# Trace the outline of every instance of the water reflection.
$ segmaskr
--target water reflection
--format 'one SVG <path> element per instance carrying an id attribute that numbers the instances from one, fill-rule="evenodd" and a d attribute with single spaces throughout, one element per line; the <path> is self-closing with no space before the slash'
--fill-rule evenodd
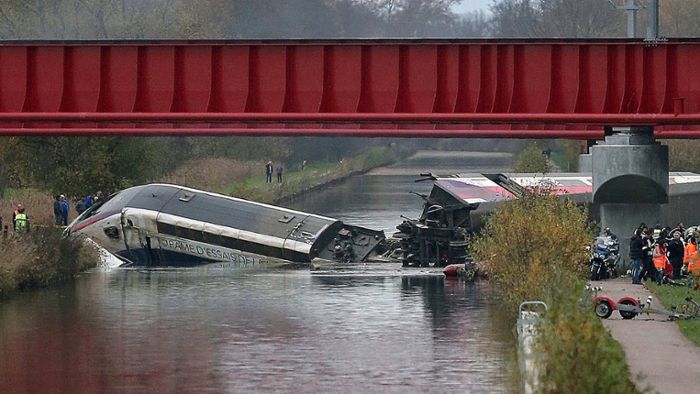
<path id="1" fill-rule="evenodd" d="M 71 286 L 23 295 L 0 305 L 0 391 L 216 391 L 393 391 L 463 391 L 465 385 L 475 392 L 508 391 L 508 349 L 512 347 L 510 335 L 495 338 L 489 327 L 489 315 L 497 306 L 488 287 L 448 281 L 436 276 L 412 277 L 371 275 L 317 276 L 305 271 L 246 272 L 242 271 L 196 269 L 192 270 L 148 271 L 126 270 L 86 275 Z"/>

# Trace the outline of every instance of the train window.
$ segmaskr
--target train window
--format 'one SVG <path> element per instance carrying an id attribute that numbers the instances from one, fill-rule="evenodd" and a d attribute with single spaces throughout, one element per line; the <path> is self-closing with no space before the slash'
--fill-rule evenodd
<path id="1" fill-rule="evenodd" d="M 220 245 L 221 243 L 221 239 L 220 235 L 207 232 L 203 232 L 203 239 L 205 243 L 207 243 L 215 245 Z"/>

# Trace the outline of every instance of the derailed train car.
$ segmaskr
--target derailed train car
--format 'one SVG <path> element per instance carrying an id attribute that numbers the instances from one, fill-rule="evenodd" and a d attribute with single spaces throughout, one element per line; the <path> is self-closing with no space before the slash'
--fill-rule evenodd
<path id="1" fill-rule="evenodd" d="M 383 232 L 345 224 L 339 220 L 174 185 L 152 184 L 126 189 L 91 207 L 67 227 L 64 236 L 85 235 L 125 262 L 125 265 L 152 266 L 189 266 L 217 262 L 240 264 L 290 263 L 308 263 L 316 259 L 331 262 L 354 263 L 364 261 L 384 240 Z"/>
<path id="2" fill-rule="evenodd" d="M 591 202 L 592 178 L 589 173 L 554 173 L 541 175 L 525 174 L 467 174 L 444 177 L 437 177 L 430 174 L 428 178 L 421 180 L 431 180 L 434 184 L 429 196 L 422 196 L 425 201 L 421 216 L 417 219 L 407 219 L 397 227 L 399 231 L 392 236 L 397 242 L 392 243 L 393 255 L 407 266 L 419 266 L 456 264 L 468 262 L 468 239 L 471 234 L 478 232 L 485 218 L 500 204 L 509 199 L 518 198 L 536 188 L 543 188 L 556 195 L 565 195 L 577 204 L 589 207 L 593 220 L 600 220 L 596 215 L 598 208 Z M 664 208 L 665 223 L 676 223 L 683 221 L 697 222 L 697 210 L 693 209 L 700 185 L 700 175 L 686 172 L 669 173 L 669 205 Z"/>
<path id="3" fill-rule="evenodd" d="M 422 195 L 424 202 L 423 210 L 419 219 L 407 219 L 397 226 L 398 231 L 393 236 L 395 247 L 392 254 L 406 266 L 445 266 L 451 264 L 460 264 L 469 262 L 470 258 L 468 249 L 470 236 L 480 228 L 483 218 L 491 212 L 496 205 L 508 199 L 520 197 L 529 192 L 532 187 L 546 185 L 556 194 L 574 194 L 590 193 L 591 186 L 590 177 L 579 174 L 562 174 L 540 177 L 528 175 L 512 176 L 501 174 L 481 174 L 447 177 L 436 177 L 431 174 L 422 174 L 429 177 L 418 181 L 433 180 L 433 187 L 429 195 Z"/>

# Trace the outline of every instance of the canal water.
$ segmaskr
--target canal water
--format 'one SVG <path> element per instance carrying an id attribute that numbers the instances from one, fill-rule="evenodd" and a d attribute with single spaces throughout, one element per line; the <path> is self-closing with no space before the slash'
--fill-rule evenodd
<path id="1" fill-rule="evenodd" d="M 0 392 L 255 392 L 514 392 L 514 337 L 494 293 L 487 283 L 470 284 L 460 280 L 447 280 L 433 270 L 405 269 L 392 264 L 359 266 L 343 271 L 240 269 L 218 266 L 188 269 L 100 269 L 80 276 L 76 282 L 62 287 L 30 292 L 0 303 Z M 431 183 L 414 183 L 413 169 L 456 172 L 477 172 L 485 166 L 470 164 L 468 157 L 438 159 L 420 155 L 389 168 L 353 179 L 292 203 L 292 207 L 340 218 L 348 222 L 383 229 L 390 234 L 402 215 L 415 218 L 420 212 L 421 200 L 409 191 L 428 192 Z M 495 159 L 497 165 L 507 166 L 507 159 Z"/>

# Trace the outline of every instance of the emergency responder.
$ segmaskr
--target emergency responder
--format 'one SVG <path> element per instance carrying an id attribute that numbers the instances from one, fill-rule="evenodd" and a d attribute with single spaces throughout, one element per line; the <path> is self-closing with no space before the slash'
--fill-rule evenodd
<path id="1" fill-rule="evenodd" d="M 670 273 L 668 267 L 670 267 L 670 264 L 668 264 L 667 251 L 667 244 L 666 240 L 660 238 L 653 252 L 653 261 L 655 269 L 657 270 L 656 279 L 657 284 L 662 284 L 664 276 L 666 276 Z"/>
<path id="2" fill-rule="evenodd" d="M 23 207 L 18 209 L 18 213 L 15 215 L 14 222 L 14 228 L 16 233 L 23 233 L 28 231 L 29 227 L 28 219 L 25 213 L 25 209 Z"/>
<path id="3" fill-rule="evenodd" d="M 20 210 L 23 209 L 23 205 L 21 203 L 17 205 L 17 207 L 13 212 L 12 219 L 13 227 L 13 231 L 16 231 L 16 220 L 15 222 L 16 217 L 19 213 Z"/>
<path id="4" fill-rule="evenodd" d="M 689 238 L 685 248 L 684 259 L 684 263 L 686 267 L 688 273 L 693 273 L 693 271 L 697 270 L 696 266 L 698 265 L 698 256 L 697 243 L 697 239 L 694 235 Z"/>

